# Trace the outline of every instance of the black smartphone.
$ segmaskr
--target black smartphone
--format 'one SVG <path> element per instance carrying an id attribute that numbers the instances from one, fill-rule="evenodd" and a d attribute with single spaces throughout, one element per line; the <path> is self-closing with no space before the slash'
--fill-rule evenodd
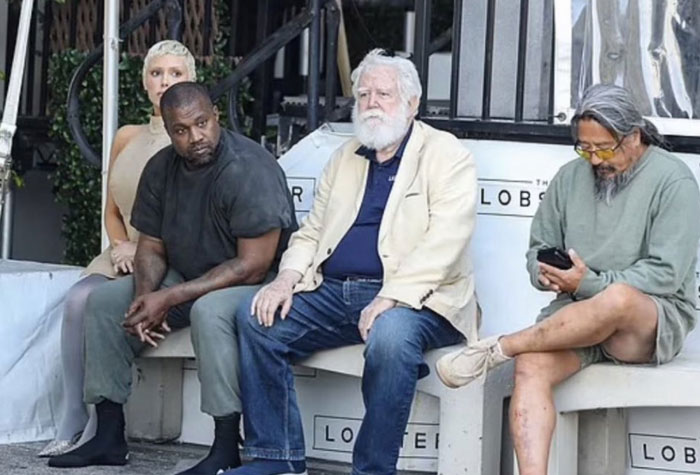
<path id="1" fill-rule="evenodd" d="M 563 270 L 570 269 L 573 265 L 572 260 L 566 252 L 556 247 L 549 247 L 551 248 L 539 249 L 537 255 L 537 260 L 544 263 Z"/>

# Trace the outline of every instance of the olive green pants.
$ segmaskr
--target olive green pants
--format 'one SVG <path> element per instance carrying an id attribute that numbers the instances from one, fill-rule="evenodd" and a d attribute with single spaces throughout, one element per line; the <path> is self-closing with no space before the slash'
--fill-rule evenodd
<path id="1" fill-rule="evenodd" d="M 201 410 L 217 418 L 241 411 L 239 380 L 238 348 L 234 315 L 237 304 L 256 291 L 261 285 L 235 286 L 211 292 L 193 301 L 171 308 L 166 319 L 173 330 L 191 325 L 192 342 L 198 363 L 198 375 L 201 385 Z M 136 357 L 147 346 L 136 337 L 126 332 L 122 325 L 125 314 L 133 299 L 133 276 L 126 276 L 100 285 L 93 290 L 87 300 L 85 320 L 85 373 L 84 401 L 89 404 L 95 404 L 105 399 L 122 404 L 126 402 L 130 392 L 132 376 L 131 367 Z M 184 281 L 183 277 L 173 270 L 169 270 L 161 287 L 169 287 Z"/>

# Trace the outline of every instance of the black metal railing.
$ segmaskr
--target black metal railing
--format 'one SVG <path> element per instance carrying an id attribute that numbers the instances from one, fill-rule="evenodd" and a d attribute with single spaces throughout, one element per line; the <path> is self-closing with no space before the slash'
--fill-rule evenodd
<path id="1" fill-rule="evenodd" d="M 495 32 L 495 11 L 496 1 L 488 1 L 487 6 L 485 44 L 485 53 L 483 79 L 482 111 L 481 120 L 489 120 L 491 113 L 491 107 L 493 60 L 493 47 Z M 459 66 L 459 59 L 457 64 Z"/>
<path id="2" fill-rule="evenodd" d="M 222 80 L 212 88 L 211 95 L 214 100 L 229 92 L 228 111 L 229 121 L 233 130 L 240 131 L 237 102 L 238 96 L 237 92 L 242 80 L 248 76 L 259 67 L 277 53 L 277 51 L 299 36 L 314 20 L 314 11 L 305 9 L 298 14 L 266 39 L 240 62 L 232 74 Z"/>
<path id="3" fill-rule="evenodd" d="M 494 0 L 487 0 L 485 11 L 483 80 L 482 84 L 481 113 L 473 116 L 459 114 L 459 99 L 462 50 L 463 10 L 470 0 L 454 0 L 453 23 L 451 30 L 452 53 L 450 98 L 447 116 L 430 116 L 425 113 L 427 100 L 423 101 L 420 111 L 422 119 L 441 129 L 450 131 L 459 137 L 498 140 L 567 144 L 571 142 L 569 125 L 555 123 L 565 118 L 554 114 L 554 55 L 555 47 L 553 2 L 546 2 L 547 9 L 542 21 L 551 31 L 548 45 L 549 51 L 543 50 L 542 61 L 548 61 L 543 88 L 547 103 L 543 103 L 544 115 L 534 119 L 526 116 L 526 86 L 528 61 L 533 61 L 528 55 L 531 9 L 534 2 L 527 0 L 519 0 L 517 24 L 517 44 L 513 50 L 517 52 L 515 74 L 515 92 L 511 117 L 495 117 L 492 113 L 494 99 L 500 92 L 494 86 L 494 67 L 499 60 L 493 56 L 499 10 L 505 3 Z M 425 92 L 428 84 L 428 58 L 438 44 L 441 48 L 445 44 L 444 33 L 430 43 L 430 32 L 431 0 L 415 0 L 416 26 L 415 49 L 415 61 Z M 700 137 L 667 135 L 666 139 L 674 151 L 697 153 L 700 148 Z"/>
<path id="4" fill-rule="evenodd" d="M 415 28 L 414 53 L 414 61 L 425 93 L 423 97 L 427 97 L 428 74 L 429 62 L 430 25 L 431 15 L 431 0 L 415 0 L 415 17 L 416 21 Z M 419 114 L 421 117 L 425 116 L 427 109 L 427 100 L 422 100 L 419 109 Z"/>
<path id="5" fill-rule="evenodd" d="M 474 115 L 460 113 L 459 104 L 462 68 L 460 62 L 463 57 L 463 12 L 468 0 L 455 0 L 453 4 L 453 22 L 449 39 L 452 43 L 451 66 L 451 82 L 447 114 L 439 116 L 425 114 L 428 101 L 424 100 L 420 110 L 421 118 L 439 128 L 449 130 L 460 137 L 560 143 L 566 143 L 570 140 L 568 126 L 555 124 L 553 114 L 553 89 L 554 79 L 553 56 L 547 59 L 550 65 L 545 77 L 547 92 L 545 117 L 527 118 L 525 113 L 526 95 L 526 82 L 528 67 L 528 41 L 530 10 L 530 0 L 519 0 L 517 11 L 517 43 L 512 51 L 516 51 L 515 86 L 511 116 L 507 117 L 493 116 L 494 97 L 502 101 L 502 92 L 495 87 L 494 68 L 499 66 L 499 58 L 495 56 L 494 46 L 496 42 L 498 15 L 497 0 L 488 0 L 485 4 L 483 31 L 483 63 L 480 71 L 474 69 L 473 74 L 480 74 L 481 80 L 480 114 Z M 435 50 L 435 46 L 444 47 L 446 32 L 430 43 L 430 26 L 431 0 L 415 0 L 416 19 L 415 60 L 424 89 L 427 91 L 429 55 Z M 549 38 L 553 55 L 554 47 L 554 34 Z M 551 29 L 553 33 L 553 14 Z M 472 49 L 478 46 L 468 45 Z"/>
<path id="6" fill-rule="evenodd" d="M 553 107 L 554 83 L 554 34 L 551 35 L 551 54 L 547 59 L 550 65 L 543 81 L 547 90 L 545 116 L 534 119 L 526 114 L 526 81 L 528 70 L 528 36 L 531 30 L 529 20 L 532 1 L 519 0 L 517 24 L 517 65 L 515 69 L 515 91 L 512 116 L 508 118 L 496 117 L 492 114 L 494 99 L 500 93 L 494 86 L 494 65 L 499 66 L 493 50 L 499 11 L 496 0 L 486 1 L 484 37 L 484 64 L 480 66 L 483 79 L 481 85 L 481 112 L 471 117 L 459 112 L 460 62 L 462 55 L 462 12 L 468 0 L 454 0 L 453 26 L 432 39 L 430 30 L 432 0 L 414 0 L 416 22 L 414 49 L 414 59 L 425 91 L 427 92 L 429 56 L 452 43 L 451 85 L 446 115 L 434 116 L 427 113 L 428 100 L 421 101 L 420 117 L 439 128 L 449 130 L 460 137 L 557 143 L 570 142 L 568 126 L 555 124 Z M 256 122 L 253 133 L 256 138 L 264 133 L 268 112 L 264 100 L 272 84 L 267 80 L 270 61 L 279 50 L 288 46 L 308 28 L 310 32 L 310 62 L 307 81 L 306 130 L 314 130 L 321 120 L 332 121 L 344 116 L 346 111 L 336 111 L 336 84 L 337 36 L 340 14 L 335 1 L 309 0 L 307 6 L 271 34 L 258 23 L 258 45 L 245 55 L 232 74 L 211 89 L 214 99 L 229 93 L 229 116 L 232 128 L 240 129 L 237 108 L 238 90 L 244 78 L 255 72 L 264 80 L 255 80 L 256 92 L 254 118 Z M 35 11 L 30 42 L 30 52 L 42 50 L 41 61 L 28 60 L 26 83 L 30 91 L 21 105 L 20 115 L 35 117 L 46 115 L 48 83 L 46 76 L 53 2 L 46 0 Z M 162 8 L 167 9 L 168 38 L 180 38 L 183 30 L 182 13 L 182 0 L 160 0 L 151 3 L 121 27 L 119 36 L 124 38 L 145 22 L 152 22 L 150 30 L 155 31 L 155 17 Z M 68 115 L 71 132 L 86 159 L 97 165 L 102 162 L 86 140 L 80 124 L 77 88 L 87 72 L 102 56 L 101 46 L 94 49 L 78 70 L 71 84 Z M 700 139 L 689 137 L 668 137 L 676 151 L 698 151 Z M 13 50 L 13 30 L 18 22 L 12 20 L 18 15 L 17 2 L 9 2 L 8 52 Z M 213 19 L 203 18 L 204 45 L 209 45 Z M 266 18 L 268 0 L 257 3 L 259 23 Z M 236 43 L 236 35 L 231 33 L 227 50 L 232 55 L 242 49 Z M 237 17 L 240 6 L 238 0 L 229 0 L 230 16 Z M 325 36 L 325 71 L 321 71 L 321 36 Z M 70 41 L 75 46 L 77 39 L 76 22 L 71 22 Z M 324 105 L 320 105 L 321 78 L 325 72 Z M 39 92 L 31 92 L 31 86 L 36 83 L 44 85 Z M 102 21 L 94 36 L 95 40 L 102 37 Z M 320 29 L 321 19 L 325 17 L 325 33 Z M 125 0 L 125 11 L 131 8 L 131 2 Z M 71 8 L 76 9 L 77 2 L 71 2 Z M 100 12 L 101 16 L 103 7 L 98 1 Z"/>
<path id="7" fill-rule="evenodd" d="M 441 128 L 450 130 L 461 137 L 497 138 L 504 139 L 567 143 L 569 139 L 568 127 L 554 124 L 553 116 L 553 95 L 554 71 L 551 66 L 543 74 L 543 88 L 546 101 L 540 103 L 540 117 L 534 119 L 526 115 L 526 79 L 528 72 L 528 42 L 530 7 L 530 0 L 520 0 L 516 10 L 517 20 L 517 48 L 510 48 L 508 53 L 514 57 L 515 75 L 512 111 L 510 118 L 494 115 L 493 110 L 496 99 L 503 101 L 499 95 L 503 92 L 495 86 L 494 70 L 500 66 L 499 57 L 495 56 L 493 44 L 498 34 L 496 24 L 500 19 L 496 0 L 485 1 L 483 46 L 484 62 L 476 67 L 481 68 L 480 112 L 476 115 L 459 114 L 458 105 L 460 82 L 460 64 L 462 49 L 462 12 L 467 0 L 455 0 L 453 4 L 453 25 L 435 37 L 431 32 L 431 25 L 433 5 L 432 0 L 414 0 L 415 28 L 413 59 L 423 86 L 424 98 L 419 109 L 420 118 Z M 427 99 L 429 76 L 429 59 L 432 54 L 451 44 L 452 48 L 452 65 L 450 94 L 447 103 L 433 103 Z M 326 92 L 325 97 L 327 109 L 336 95 Z M 553 54 L 554 33 L 547 37 Z M 298 117 L 301 111 L 296 107 L 290 113 Z M 546 58 L 546 62 L 552 64 L 554 58 Z M 328 118 L 328 109 L 324 114 Z"/>
<path id="8" fill-rule="evenodd" d="M 326 59 L 325 98 L 324 116 L 327 120 L 331 119 L 335 106 L 336 87 L 335 66 L 337 59 L 337 34 L 339 22 L 339 12 L 334 1 L 312 0 L 309 9 L 305 9 L 285 24 L 247 55 L 237 66 L 233 73 L 213 87 L 211 93 L 213 99 L 217 99 L 228 92 L 228 114 L 231 127 L 235 130 L 240 130 L 237 108 L 237 91 L 241 81 L 301 34 L 306 28 L 310 27 L 310 39 L 308 93 L 307 130 L 313 130 L 318 127 L 319 121 L 320 69 L 320 19 L 321 7 L 325 8 L 327 29 L 326 40 Z"/>
<path id="9" fill-rule="evenodd" d="M 523 117 L 525 82 L 525 70 L 527 54 L 527 40 L 528 24 L 529 0 L 520 0 L 520 10 L 518 44 L 518 56 L 517 65 L 516 88 L 515 122 L 523 122 Z M 553 75 L 552 80 L 553 83 Z"/>
<path id="10" fill-rule="evenodd" d="M 240 130 L 237 107 L 238 89 L 243 79 L 262 66 L 282 48 L 298 37 L 306 28 L 310 28 L 309 76 L 307 86 L 308 101 L 307 122 L 307 130 L 313 130 L 319 125 L 319 108 L 320 80 L 321 8 L 325 9 L 327 31 L 326 36 L 326 101 L 324 110 L 324 117 L 331 118 L 335 104 L 335 92 L 336 86 L 335 67 L 337 51 L 336 39 L 339 21 L 339 12 L 334 1 L 324 0 L 310 0 L 309 6 L 268 37 L 242 59 L 231 74 L 211 88 L 211 97 L 217 99 L 228 92 L 229 98 L 229 118 L 231 126 L 234 130 Z M 79 88 L 90 69 L 99 61 L 103 54 L 102 44 L 92 51 L 76 71 L 71 81 L 68 98 L 68 122 L 71 133 L 83 155 L 87 160 L 97 166 L 101 165 L 101 159 L 89 143 L 80 122 Z M 122 40 L 142 24 L 149 20 L 163 8 L 168 8 L 169 37 L 176 38 L 182 24 L 175 20 L 182 15 L 178 0 L 158 0 L 151 3 L 121 27 L 119 35 Z"/>
<path id="11" fill-rule="evenodd" d="M 100 157 L 90 144 L 83 129 L 80 119 L 79 89 L 91 68 L 103 57 L 103 46 L 101 42 L 96 48 L 91 51 L 75 72 L 70 82 L 67 103 L 67 120 L 71 134 L 85 159 L 97 166 L 101 166 L 102 161 Z M 131 19 L 122 25 L 119 30 L 119 39 L 124 40 L 136 29 L 150 19 L 164 7 L 168 5 L 168 15 L 174 18 L 168 22 L 173 29 L 168 35 L 173 38 L 177 38 L 175 34 L 180 31 L 178 19 L 183 17 L 180 3 L 176 0 L 156 0 L 151 2 Z"/>

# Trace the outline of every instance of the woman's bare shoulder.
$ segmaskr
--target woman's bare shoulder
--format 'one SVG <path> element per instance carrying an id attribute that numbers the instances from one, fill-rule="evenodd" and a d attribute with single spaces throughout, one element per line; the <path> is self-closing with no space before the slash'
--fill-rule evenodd
<path id="1" fill-rule="evenodd" d="M 125 125 L 119 128 L 116 133 L 114 139 L 112 148 L 111 161 L 113 162 L 120 153 L 137 134 L 147 128 L 147 125 L 143 124 L 144 125 Z"/>

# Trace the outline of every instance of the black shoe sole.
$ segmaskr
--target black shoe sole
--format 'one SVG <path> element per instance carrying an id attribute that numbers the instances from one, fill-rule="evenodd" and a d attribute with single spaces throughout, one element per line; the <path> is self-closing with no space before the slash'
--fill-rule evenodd
<path id="1" fill-rule="evenodd" d="M 113 454 L 89 457 L 77 457 L 73 456 L 67 457 L 63 455 L 50 458 L 48 462 L 48 466 L 56 468 L 74 468 L 90 466 L 122 466 L 128 464 L 128 453 L 124 454 Z"/>

